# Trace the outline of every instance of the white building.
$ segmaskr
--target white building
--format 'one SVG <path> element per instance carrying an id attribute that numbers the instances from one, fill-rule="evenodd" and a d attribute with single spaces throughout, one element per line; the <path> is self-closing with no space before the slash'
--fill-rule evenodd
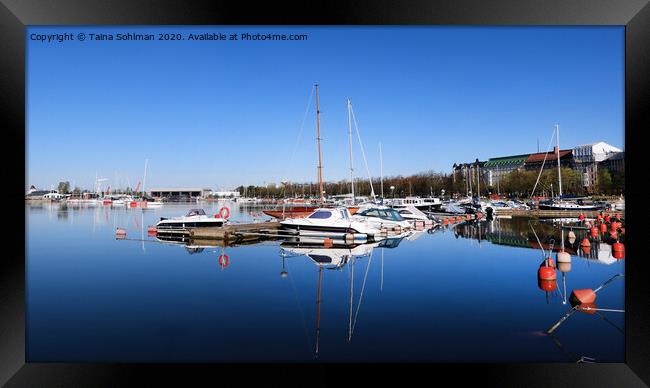
<path id="1" fill-rule="evenodd" d="M 213 197 L 220 198 L 239 198 L 240 196 L 240 192 L 236 191 L 215 191 L 211 193 L 212 198 Z"/>
<path id="2" fill-rule="evenodd" d="M 595 143 L 579 145 L 574 148 L 573 153 L 574 160 L 576 167 L 583 175 L 583 186 L 588 188 L 594 185 L 597 180 L 597 169 L 598 163 L 610 158 L 615 154 L 622 152 L 622 150 L 618 148 L 601 141 Z"/>

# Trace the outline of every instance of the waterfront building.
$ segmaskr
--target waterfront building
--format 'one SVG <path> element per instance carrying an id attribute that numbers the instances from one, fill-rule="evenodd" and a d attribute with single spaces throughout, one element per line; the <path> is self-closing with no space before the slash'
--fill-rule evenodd
<path id="1" fill-rule="evenodd" d="M 215 191 L 210 194 L 211 197 L 220 198 L 239 198 L 240 196 L 240 192 L 238 191 Z"/>
<path id="2" fill-rule="evenodd" d="M 503 157 L 491 158 L 487 161 L 485 163 L 483 167 L 485 173 L 488 187 L 489 186 L 497 187 L 503 176 L 515 170 L 523 168 L 525 160 L 529 157 L 530 154 L 523 154 L 517 155 Z"/>
<path id="3" fill-rule="evenodd" d="M 582 173 L 583 181 L 583 185 L 589 192 L 597 183 L 597 177 L 598 167 L 601 163 L 617 154 L 623 151 L 602 141 L 594 143 L 579 145 L 574 148 L 575 169 Z M 619 165 L 622 161 L 622 159 L 613 159 L 612 164 L 617 163 L 614 161 L 619 160 Z"/>
<path id="4" fill-rule="evenodd" d="M 556 146 L 552 152 L 545 152 L 530 154 L 523 164 L 526 171 L 539 171 L 542 167 L 545 169 L 557 168 L 558 162 L 558 151 Z M 574 168 L 573 149 L 559 150 L 560 164 L 561 167 Z"/>
<path id="5" fill-rule="evenodd" d="M 470 195 L 477 191 L 477 184 L 485 188 L 487 187 L 486 176 L 484 168 L 486 161 L 481 161 L 477 158 L 474 162 L 468 163 L 454 164 L 452 168 L 452 177 L 454 184 L 461 182 L 465 182 L 465 190 L 468 195 Z"/>
<path id="6" fill-rule="evenodd" d="M 212 193 L 212 189 L 206 188 L 154 188 L 149 191 L 149 195 L 154 198 L 179 199 L 183 198 L 187 199 L 206 198 Z"/>

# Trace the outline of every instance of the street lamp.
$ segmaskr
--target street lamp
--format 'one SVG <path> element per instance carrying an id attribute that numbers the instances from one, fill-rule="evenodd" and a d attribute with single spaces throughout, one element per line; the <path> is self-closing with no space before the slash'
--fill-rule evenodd
<path id="1" fill-rule="evenodd" d="M 395 186 L 390 186 L 391 193 L 393 198 L 394 198 L 394 192 Z"/>

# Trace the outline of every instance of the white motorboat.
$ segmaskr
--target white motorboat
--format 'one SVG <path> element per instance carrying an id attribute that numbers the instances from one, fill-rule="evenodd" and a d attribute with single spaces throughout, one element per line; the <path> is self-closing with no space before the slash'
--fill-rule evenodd
<path id="1" fill-rule="evenodd" d="M 286 230 L 297 232 L 300 236 L 306 236 L 341 239 L 347 241 L 358 243 L 365 242 L 370 239 L 379 239 L 382 232 L 379 228 L 374 227 L 364 219 L 354 218 L 346 207 L 335 207 L 331 208 L 318 208 L 308 216 L 303 218 L 292 218 L 284 220 L 280 222 L 282 228 Z"/>
<path id="2" fill-rule="evenodd" d="M 184 217 L 167 218 L 161 217 L 161 220 L 156 225 L 157 232 L 172 230 L 179 230 L 198 227 L 221 227 L 228 221 L 217 214 L 212 217 L 208 216 L 203 209 L 191 209 Z"/>
<path id="3" fill-rule="evenodd" d="M 352 217 L 352 219 L 364 223 L 372 228 L 381 230 L 384 229 L 397 229 L 401 231 L 406 231 L 412 229 L 413 227 L 412 223 L 407 220 L 395 209 L 386 206 L 376 205 L 366 205 L 361 207 Z"/>
<path id="4" fill-rule="evenodd" d="M 407 206 L 409 207 L 395 209 L 402 217 L 416 226 L 420 225 L 429 226 L 433 225 L 437 221 L 433 217 L 426 214 L 413 206 Z"/>
<path id="5" fill-rule="evenodd" d="M 441 199 L 432 197 L 423 198 L 411 196 L 409 197 L 401 198 L 387 199 L 386 201 L 388 205 L 394 208 L 403 208 L 407 207 L 412 206 L 420 210 L 425 210 L 430 211 L 439 209 L 442 204 Z"/>

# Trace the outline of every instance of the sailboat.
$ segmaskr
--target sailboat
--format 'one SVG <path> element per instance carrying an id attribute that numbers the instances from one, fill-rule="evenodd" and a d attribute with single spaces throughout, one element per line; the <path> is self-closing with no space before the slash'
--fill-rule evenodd
<path id="1" fill-rule="evenodd" d="M 561 174 L 559 138 L 559 125 L 555 124 L 556 132 L 557 163 L 559 186 L 559 192 L 557 198 L 547 202 L 539 204 L 539 210 L 581 210 L 585 211 L 598 210 L 599 208 L 595 206 L 591 205 L 583 205 L 578 203 L 562 200 L 562 183 Z"/>

